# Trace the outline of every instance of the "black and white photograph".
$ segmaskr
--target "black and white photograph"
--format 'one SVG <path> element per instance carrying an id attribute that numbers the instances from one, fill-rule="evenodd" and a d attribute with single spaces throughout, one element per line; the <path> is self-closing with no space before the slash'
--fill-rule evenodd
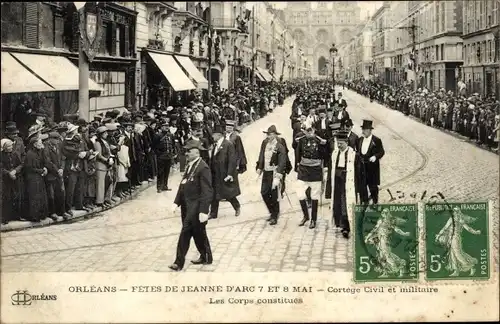
<path id="1" fill-rule="evenodd" d="M 1 2 L 1 80 L 1 271 L 3 275 L 58 273 L 160 273 L 180 286 L 194 284 L 182 279 L 190 273 L 207 276 L 238 272 L 244 286 L 245 276 L 302 274 L 311 283 L 282 298 L 305 298 L 303 304 L 292 307 L 313 310 L 313 301 L 297 294 L 316 291 L 332 293 L 336 288 L 319 286 L 314 276 L 342 276 L 342 287 L 374 286 L 415 280 L 415 287 L 429 287 L 434 284 L 483 281 L 485 289 L 472 292 L 478 296 L 494 290 L 498 301 L 499 204 L 500 83 L 500 2 L 496 0 L 441 1 L 137 2 Z M 451 311 L 451 315 L 408 315 L 385 317 L 344 314 L 341 321 L 406 321 L 498 319 L 498 311 L 488 303 L 483 306 L 493 318 L 476 308 Z M 41 303 L 28 284 L 21 284 L 2 294 L 14 306 L 28 299 Z M 283 309 L 265 308 L 275 314 L 268 318 L 260 312 L 259 321 L 317 321 L 321 318 L 287 318 Z M 228 304 L 228 299 L 208 297 L 199 304 Z M 452 216 L 429 216 L 438 206 Z M 215 319 L 190 317 L 190 323 Z M 260 303 L 242 291 L 239 297 Z M 123 286 L 115 289 L 132 292 L 136 288 Z M 119 318 L 100 319 L 107 322 L 128 320 Z M 79 286 L 95 285 L 82 279 Z M 414 314 L 406 302 L 403 311 Z M 334 315 L 320 320 L 336 321 Z M 453 297 L 440 297 L 445 304 Z M 221 323 L 231 319 L 216 316 Z M 227 286 L 215 280 L 209 284 Z"/>

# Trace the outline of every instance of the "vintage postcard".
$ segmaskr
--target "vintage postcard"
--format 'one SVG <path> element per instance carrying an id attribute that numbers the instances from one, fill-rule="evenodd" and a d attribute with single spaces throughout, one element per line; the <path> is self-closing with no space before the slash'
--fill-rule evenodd
<path id="1" fill-rule="evenodd" d="M 259 323 L 499 321 L 500 4 L 498 0 L 452 1 L 111 2 L 2 2 L 0 157 L 1 245 L 0 322 L 7 323 Z"/>

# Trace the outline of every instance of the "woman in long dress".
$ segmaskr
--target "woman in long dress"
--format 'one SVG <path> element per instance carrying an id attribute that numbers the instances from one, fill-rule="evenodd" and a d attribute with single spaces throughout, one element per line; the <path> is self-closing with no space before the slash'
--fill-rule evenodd
<path id="1" fill-rule="evenodd" d="M 374 246 L 376 250 L 377 265 L 375 267 L 375 271 L 381 273 L 380 278 L 384 278 L 389 276 L 389 274 L 399 273 L 399 277 L 403 277 L 406 265 L 406 261 L 391 251 L 390 238 L 391 234 L 394 232 L 402 236 L 409 236 L 411 233 L 402 231 L 398 226 L 404 224 L 405 220 L 391 214 L 388 209 L 384 209 L 381 214 L 381 217 L 375 226 L 365 238 L 365 243 Z"/>
<path id="2" fill-rule="evenodd" d="M 453 216 L 449 218 L 442 230 L 436 235 L 435 240 L 438 244 L 446 248 L 448 252 L 446 256 L 446 269 L 451 272 L 452 272 L 450 276 L 458 276 L 461 272 L 465 272 L 469 271 L 471 276 L 476 272 L 475 266 L 478 262 L 477 258 L 472 257 L 464 251 L 462 244 L 462 232 L 465 230 L 474 235 L 479 235 L 482 231 L 474 229 L 468 225 L 476 220 L 474 218 L 462 213 L 458 207 L 453 208 Z"/>

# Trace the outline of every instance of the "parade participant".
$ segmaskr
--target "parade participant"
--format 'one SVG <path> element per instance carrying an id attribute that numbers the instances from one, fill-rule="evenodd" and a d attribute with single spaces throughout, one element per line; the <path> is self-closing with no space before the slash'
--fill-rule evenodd
<path id="1" fill-rule="evenodd" d="M 212 202 L 210 212 L 210 218 L 214 219 L 218 217 L 219 204 L 221 200 L 226 200 L 230 202 L 235 211 L 235 216 L 239 216 L 241 211 L 240 208 L 241 207 L 237 197 L 241 194 L 237 177 L 236 152 L 232 143 L 225 139 L 223 130 L 221 126 L 215 126 L 213 132 L 213 136 L 215 143 L 212 151 L 210 169 L 211 167 L 213 190 L 214 196 Z"/>
<path id="2" fill-rule="evenodd" d="M 238 133 L 235 129 L 235 122 L 232 120 L 225 120 L 226 131 L 225 138 L 232 143 L 235 149 L 236 157 L 236 166 L 239 174 L 246 172 L 247 168 L 247 160 L 245 150 L 241 138 Z"/>
<path id="3" fill-rule="evenodd" d="M 361 203 L 365 204 L 369 204 L 368 188 L 374 204 L 378 204 L 379 189 L 378 187 L 380 183 L 380 164 L 379 160 L 383 157 L 385 153 L 381 139 L 373 135 L 372 136 L 373 122 L 370 120 L 363 120 L 363 123 L 361 127 L 363 136 L 358 140 L 357 149 L 356 151 L 359 153 L 359 190 Z"/>
<path id="4" fill-rule="evenodd" d="M 184 149 L 187 159 L 188 165 L 179 186 L 174 202 L 173 210 L 175 211 L 180 207 L 182 223 L 182 228 L 180 233 L 177 247 L 176 260 L 168 267 L 175 271 L 179 271 L 183 269 L 191 238 L 194 238 L 195 244 L 200 254 L 200 259 L 191 262 L 194 264 L 212 264 L 212 254 L 206 230 L 206 225 L 209 218 L 208 214 L 211 201 L 213 197 L 212 182 L 210 169 L 206 163 L 201 158 L 199 152 L 205 149 L 198 143 L 192 142 L 188 142 Z"/>
<path id="5" fill-rule="evenodd" d="M 286 148 L 279 142 L 277 138 L 280 134 L 277 130 L 275 125 L 271 125 L 268 130 L 263 132 L 268 135 L 263 141 L 261 145 L 259 156 L 256 167 L 256 171 L 259 176 L 262 175 L 261 190 L 261 194 L 264 201 L 271 216 L 267 219 L 270 225 L 276 225 L 280 211 L 279 196 L 279 188 L 282 184 L 286 167 Z"/>
<path id="6" fill-rule="evenodd" d="M 192 122 L 191 130 L 188 137 L 187 141 L 192 141 L 199 142 L 205 150 L 201 151 L 200 154 L 201 158 L 210 166 L 210 157 L 209 153 L 210 143 L 213 142 L 213 138 L 210 140 L 207 138 L 210 134 L 205 132 L 204 123 L 200 121 L 201 122 L 195 121 L 197 122 Z"/>
<path id="7" fill-rule="evenodd" d="M 315 125 L 315 124 L 318 120 L 319 119 L 317 115 L 316 114 L 316 110 L 314 107 L 314 106 L 309 109 L 309 113 L 307 117 L 306 122 L 307 122 L 311 125 Z"/>
<path id="8" fill-rule="evenodd" d="M 340 91 L 337 96 L 338 97 L 337 102 L 338 106 L 344 110 L 347 108 L 347 103 L 345 99 L 343 99 L 342 94 Z"/>
<path id="9" fill-rule="evenodd" d="M 338 147 L 337 136 L 338 133 L 341 129 L 341 125 L 338 121 L 333 123 L 329 124 L 330 131 L 330 135 L 328 139 L 327 149 L 328 151 L 328 156 L 330 157 L 333 151 Z M 325 195 L 325 199 L 331 199 L 332 189 L 331 183 L 332 167 L 332 162 L 329 157 L 327 160 L 327 167 L 328 169 L 326 178 Z"/>
<path id="10" fill-rule="evenodd" d="M 356 169 L 355 167 L 356 153 L 352 147 L 348 146 L 348 131 L 342 130 L 336 134 L 338 145 L 333 152 L 331 156 L 332 163 L 331 182 L 331 189 L 333 193 L 333 198 L 331 202 L 333 217 L 333 222 L 338 230 L 340 229 L 344 238 L 349 238 L 350 228 L 350 224 L 353 218 L 353 204 L 356 203 L 356 193 L 355 189 Z"/>
<path id="11" fill-rule="evenodd" d="M 329 128 L 329 124 L 327 119 L 326 116 L 326 106 L 322 105 L 323 106 L 320 106 L 318 110 L 319 118 L 318 120 L 313 126 L 315 129 L 316 134 L 320 137 L 324 139 L 328 139 L 329 138 L 331 133 Z"/>
<path id="12" fill-rule="evenodd" d="M 298 144 L 296 166 L 296 171 L 298 174 L 297 193 L 303 213 L 303 219 L 298 226 L 304 226 L 306 222 L 310 220 L 308 208 L 306 191 L 310 188 L 310 194 L 312 202 L 311 219 L 309 228 L 315 228 L 317 219 L 318 205 L 319 199 L 321 198 L 323 186 L 323 173 L 327 171 L 327 165 L 326 161 L 327 155 L 326 147 L 327 141 L 316 135 L 313 127 L 309 123 L 305 130 L 305 136 L 298 139 Z"/>
<path id="13" fill-rule="evenodd" d="M 356 134 L 352 131 L 353 123 L 351 119 L 348 119 L 344 124 L 344 128 L 348 133 L 348 145 L 355 150 L 357 149 L 357 143 L 359 138 L 357 134 Z"/>
<path id="14" fill-rule="evenodd" d="M 154 136 L 152 147 L 155 154 L 158 166 L 157 191 L 159 194 L 163 191 L 170 191 L 172 190 L 168 187 L 168 183 L 171 167 L 177 155 L 177 149 L 175 145 L 175 140 L 173 134 L 170 132 L 168 123 L 163 123 L 160 128 L 159 132 Z"/>

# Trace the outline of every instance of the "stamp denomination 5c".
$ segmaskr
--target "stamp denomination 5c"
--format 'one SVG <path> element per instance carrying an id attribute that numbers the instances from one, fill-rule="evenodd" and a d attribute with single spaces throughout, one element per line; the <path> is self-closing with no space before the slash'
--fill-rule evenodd
<path id="1" fill-rule="evenodd" d="M 418 250 L 418 218 L 417 205 L 411 204 L 388 204 L 369 207 L 357 205 L 355 209 L 355 224 L 356 228 L 354 248 L 355 267 L 354 272 L 354 281 L 413 281 L 418 280 L 418 265 L 419 261 Z"/>
<path id="2" fill-rule="evenodd" d="M 460 279 L 465 280 L 490 279 L 490 258 L 488 212 L 488 202 L 480 203 L 438 203 L 425 205 L 426 253 L 426 280 L 453 280 Z"/>

